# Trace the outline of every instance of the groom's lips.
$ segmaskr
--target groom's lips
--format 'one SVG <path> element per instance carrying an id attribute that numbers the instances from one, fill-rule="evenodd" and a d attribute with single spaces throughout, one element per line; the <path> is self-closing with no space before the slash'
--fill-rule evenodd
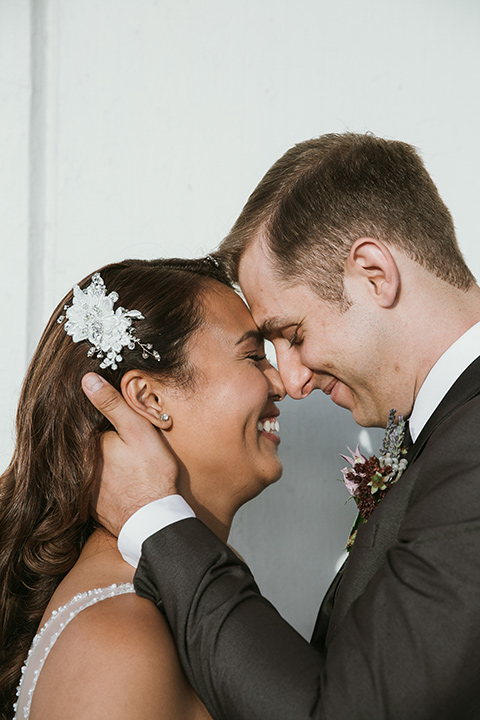
<path id="1" fill-rule="evenodd" d="M 333 389 L 337 383 L 339 381 L 335 378 L 333 378 L 328 385 L 324 388 L 323 389 L 324 394 L 329 395 L 332 393 Z"/>

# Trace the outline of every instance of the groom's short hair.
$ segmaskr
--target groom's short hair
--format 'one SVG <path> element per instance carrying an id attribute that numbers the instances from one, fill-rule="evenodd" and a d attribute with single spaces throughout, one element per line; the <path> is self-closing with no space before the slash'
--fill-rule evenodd
<path id="1" fill-rule="evenodd" d="M 345 262 L 352 244 L 360 237 L 373 237 L 401 250 L 428 270 L 454 286 L 466 290 L 474 283 L 474 278 L 463 258 L 457 242 L 452 218 L 416 150 L 404 142 L 383 139 L 370 134 L 343 133 L 326 135 L 297 144 L 286 152 L 269 170 L 251 195 L 232 229 L 219 248 L 218 255 L 232 281 L 237 283 L 239 262 L 246 249 L 261 231 L 279 278 L 287 284 L 307 281 L 325 300 L 344 304 L 343 277 Z"/>

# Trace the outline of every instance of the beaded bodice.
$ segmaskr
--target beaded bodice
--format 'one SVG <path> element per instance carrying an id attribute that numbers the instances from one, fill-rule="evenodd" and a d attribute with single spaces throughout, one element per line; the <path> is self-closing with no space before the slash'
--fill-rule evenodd
<path id="1" fill-rule="evenodd" d="M 35 637 L 30 648 L 27 659 L 23 667 L 20 683 L 17 689 L 17 700 L 14 706 L 14 720 L 29 718 L 32 699 L 40 672 L 50 651 L 61 633 L 78 613 L 102 600 L 127 593 L 135 592 L 132 583 L 112 584 L 105 588 L 99 588 L 80 593 L 65 605 L 54 611 L 48 620 Z"/>

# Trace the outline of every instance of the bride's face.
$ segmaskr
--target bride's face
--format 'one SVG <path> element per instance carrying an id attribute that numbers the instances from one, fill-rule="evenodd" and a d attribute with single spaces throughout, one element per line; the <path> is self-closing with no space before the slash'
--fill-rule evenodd
<path id="1" fill-rule="evenodd" d="M 172 417 L 172 426 L 164 436 L 179 459 L 181 467 L 180 490 L 193 504 L 217 515 L 224 510 L 234 512 L 240 505 L 256 495 L 281 476 L 282 465 L 277 453 L 280 440 L 275 428 L 279 411 L 274 402 L 283 398 L 285 393 L 279 374 L 265 359 L 263 338 L 259 334 L 247 307 L 234 291 L 218 284 L 204 299 L 206 322 L 188 343 L 188 359 L 193 368 L 194 384 L 192 390 L 163 392 L 164 410 Z"/>

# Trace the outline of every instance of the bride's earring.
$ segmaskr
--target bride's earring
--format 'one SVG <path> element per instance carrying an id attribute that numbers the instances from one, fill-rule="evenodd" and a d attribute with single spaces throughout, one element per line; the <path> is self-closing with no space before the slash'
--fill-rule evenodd
<path id="1" fill-rule="evenodd" d="M 160 425 L 159 424 L 160 429 L 164 431 L 169 430 L 172 426 L 172 418 L 170 415 L 165 412 L 163 412 L 157 417 L 159 417 Z"/>

